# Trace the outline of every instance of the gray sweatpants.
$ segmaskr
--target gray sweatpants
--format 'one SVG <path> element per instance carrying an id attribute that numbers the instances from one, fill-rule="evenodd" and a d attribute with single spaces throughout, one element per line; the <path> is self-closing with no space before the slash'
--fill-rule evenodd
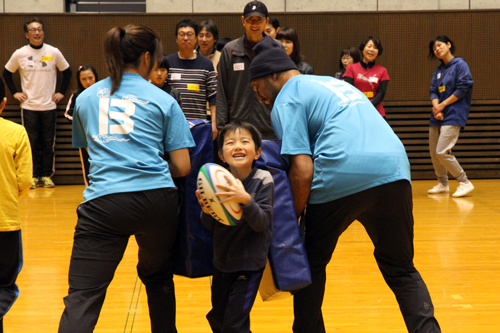
<path id="1" fill-rule="evenodd" d="M 467 182 L 467 178 L 466 174 L 453 154 L 451 154 L 451 150 L 457 142 L 460 131 L 460 126 L 450 125 L 443 126 L 429 126 L 429 149 L 434 169 L 439 182 L 444 185 L 448 185 L 448 171 L 459 182 Z"/>

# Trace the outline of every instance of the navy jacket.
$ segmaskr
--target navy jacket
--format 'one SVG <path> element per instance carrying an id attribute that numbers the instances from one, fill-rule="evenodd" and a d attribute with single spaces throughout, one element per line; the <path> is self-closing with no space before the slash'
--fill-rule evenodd
<path id="1" fill-rule="evenodd" d="M 444 119 L 441 121 L 435 119 L 431 111 L 430 126 L 434 126 L 455 125 L 464 128 L 468 119 L 470 109 L 473 86 L 473 82 L 470 70 L 466 62 L 462 58 L 456 57 L 445 65 L 441 64 L 434 72 L 430 89 L 431 100 L 438 99 L 440 103 L 445 100 L 453 94 L 458 98 L 458 101 L 446 107 L 443 111 Z"/>
<path id="2" fill-rule="evenodd" d="M 241 271 L 255 271 L 265 267 L 267 263 L 267 259 L 272 233 L 272 220 L 274 200 L 274 183 L 271 174 L 267 171 L 254 168 L 249 176 L 242 182 L 245 189 L 253 198 L 248 205 L 242 205 L 243 213 L 240 223 L 235 226 L 228 226 L 218 222 L 209 215 L 202 212 L 202 224 L 208 229 L 214 233 L 213 240 L 214 254 L 213 265 L 220 271 L 227 273 Z"/>

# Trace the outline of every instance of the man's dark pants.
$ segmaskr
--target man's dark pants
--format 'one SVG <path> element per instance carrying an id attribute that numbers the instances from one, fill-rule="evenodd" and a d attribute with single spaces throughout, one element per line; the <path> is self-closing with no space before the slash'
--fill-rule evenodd
<path id="1" fill-rule="evenodd" d="M 33 166 L 33 177 L 50 177 L 53 175 L 55 167 L 55 140 L 57 116 L 57 110 L 41 111 L 35 111 L 22 109 L 22 122 L 27 132 L 32 150 Z"/>
<path id="2" fill-rule="evenodd" d="M 311 269 L 312 279 L 311 285 L 297 292 L 294 296 L 294 318 L 293 333 L 323 333 L 325 330 L 321 308 L 324 296 L 326 277 L 326 267 L 331 258 L 339 237 L 354 220 L 358 220 L 365 228 L 375 247 L 374 256 L 386 282 L 395 295 L 409 332 L 414 333 L 423 333 L 440 332 L 440 327 L 434 316 L 434 308 L 427 287 L 413 264 L 414 249 L 413 244 L 413 222 L 411 184 L 406 179 L 371 188 L 327 203 L 308 205 L 305 218 L 305 245 Z"/>

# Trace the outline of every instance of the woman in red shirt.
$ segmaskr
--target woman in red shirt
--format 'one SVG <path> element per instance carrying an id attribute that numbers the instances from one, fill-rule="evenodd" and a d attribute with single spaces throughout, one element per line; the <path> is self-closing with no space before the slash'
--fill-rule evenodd
<path id="1" fill-rule="evenodd" d="M 386 92 L 388 81 L 390 80 L 386 68 L 383 67 L 375 63 L 375 59 L 382 54 L 383 50 L 382 44 L 380 40 L 373 36 L 369 36 L 361 43 L 359 49 L 362 54 L 362 61 L 349 65 L 343 76 L 344 80 L 359 89 L 372 103 L 385 120 L 386 118 L 385 110 L 382 102 Z"/>

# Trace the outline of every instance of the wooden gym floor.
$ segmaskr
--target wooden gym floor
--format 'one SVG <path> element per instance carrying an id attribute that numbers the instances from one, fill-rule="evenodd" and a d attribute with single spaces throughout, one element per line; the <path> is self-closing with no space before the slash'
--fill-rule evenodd
<path id="1" fill-rule="evenodd" d="M 435 185 L 436 181 L 413 181 L 415 227 L 415 264 L 427 284 L 433 298 L 436 314 L 443 332 L 466 333 L 495 333 L 500 331 L 500 180 L 474 180 L 475 190 L 470 196 L 456 199 L 447 194 L 428 195 L 426 190 Z M 21 202 L 23 226 L 24 266 L 17 281 L 22 294 L 4 319 L 5 333 L 57 332 L 58 322 L 63 309 L 63 298 L 68 291 L 67 276 L 76 216 L 76 208 L 82 200 L 83 186 L 58 186 L 53 189 L 33 189 Z M 395 299 L 385 283 L 372 256 L 373 246 L 361 225 L 355 222 L 341 238 L 328 269 L 327 290 L 323 307 L 327 332 L 372 333 L 407 332 Z M 95 332 L 150 332 L 145 292 L 137 278 L 136 269 L 137 246 L 132 238 L 110 288 Z M 179 333 L 211 332 L 205 316 L 210 309 L 210 278 L 190 279 L 176 276 L 177 324 Z M 293 318 L 292 298 L 263 303 L 258 295 L 251 317 L 253 333 L 275 333 L 290 332 Z M 457 185 L 453 180 L 450 184 L 453 193 Z"/>

